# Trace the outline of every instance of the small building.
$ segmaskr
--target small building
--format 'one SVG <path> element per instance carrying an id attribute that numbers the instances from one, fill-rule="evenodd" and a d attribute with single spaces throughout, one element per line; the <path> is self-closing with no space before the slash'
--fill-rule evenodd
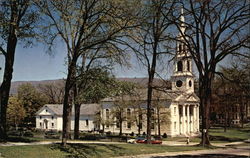
<path id="1" fill-rule="evenodd" d="M 36 114 L 36 127 L 37 129 L 48 130 L 55 130 L 59 131 L 62 130 L 63 120 L 62 115 L 63 117 L 63 105 L 61 104 L 45 104 Z M 100 104 L 82 104 L 81 107 L 80 111 L 80 115 L 79 130 L 82 131 L 93 131 L 97 128 L 94 123 L 94 118 L 98 112 L 100 108 Z M 74 128 L 74 116 L 75 118 L 74 111 L 74 107 L 72 111 L 71 126 L 71 130 L 75 129 Z"/>

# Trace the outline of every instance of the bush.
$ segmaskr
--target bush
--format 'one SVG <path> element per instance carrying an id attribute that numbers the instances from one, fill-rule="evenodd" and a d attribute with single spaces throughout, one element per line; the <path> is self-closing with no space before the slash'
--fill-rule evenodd
<path id="1" fill-rule="evenodd" d="M 131 132 L 130 136 L 134 136 L 134 132 Z"/>
<path id="2" fill-rule="evenodd" d="M 7 134 L 10 136 L 22 136 L 22 132 L 20 131 L 9 131 Z"/>
<path id="3" fill-rule="evenodd" d="M 60 137 L 61 136 L 56 133 L 58 132 L 52 131 L 47 131 L 46 130 L 45 135 L 44 137 L 50 139 L 59 139 Z"/>
<path id="4" fill-rule="evenodd" d="M 106 135 L 111 135 L 111 131 L 107 131 L 109 132 L 106 132 Z"/>
<path id="5" fill-rule="evenodd" d="M 165 138 L 167 138 L 167 134 L 165 132 L 162 137 Z"/>
<path id="6" fill-rule="evenodd" d="M 24 133 L 23 136 L 28 137 L 34 137 L 34 134 L 31 132 L 28 131 Z"/>

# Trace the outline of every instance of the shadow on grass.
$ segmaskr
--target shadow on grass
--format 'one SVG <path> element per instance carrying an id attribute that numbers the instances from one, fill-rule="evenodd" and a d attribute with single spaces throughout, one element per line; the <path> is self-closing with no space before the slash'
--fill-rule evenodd
<path id="1" fill-rule="evenodd" d="M 248 156 L 236 155 L 220 154 L 203 154 L 199 155 L 185 155 L 169 156 L 161 156 L 151 157 L 154 158 L 248 158 Z"/>
<path id="2" fill-rule="evenodd" d="M 223 136 L 211 136 L 210 134 L 210 140 L 213 141 L 222 141 L 233 142 L 238 141 L 242 141 L 245 139 L 235 138 L 230 138 Z"/>
<path id="3" fill-rule="evenodd" d="M 7 139 L 8 142 L 19 142 L 28 143 L 37 142 L 37 140 L 34 140 L 27 137 L 12 136 L 9 136 Z"/>
<path id="4" fill-rule="evenodd" d="M 53 149 L 58 149 L 64 152 L 68 153 L 67 158 L 78 158 L 95 157 L 106 157 L 103 155 L 113 155 L 114 153 L 118 153 L 124 149 L 115 145 L 109 144 L 108 145 L 104 144 L 83 144 L 71 143 L 73 144 L 69 144 L 65 147 L 63 147 L 59 144 L 55 144 L 50 148 Z"/>

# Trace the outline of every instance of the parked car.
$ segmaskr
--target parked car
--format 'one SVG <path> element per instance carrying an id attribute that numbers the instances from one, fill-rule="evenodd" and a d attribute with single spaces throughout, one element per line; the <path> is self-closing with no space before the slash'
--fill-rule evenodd
<path id="1" fill-rule="evenodd" d="M 136 143 L 142 143 L 147 139 L 145 137 L 136 137 Z"/>
<path id="2" fill-rule="evenodd" d="M 136 143 L 136 139 L 129 139 L 128 138 L 127 143 L 134 144 Z"/>
<path id="3" fill-rule="evenodd" d="M 157 139 L 153 138 L 151 140 L 151 144 L 162 144 L 162 140 L 161 139 Z M 147 139 L 143 138 L 145 139 L 139 139 L 135 142 L 137 143 L 140 143 L 147 144 Z"/>

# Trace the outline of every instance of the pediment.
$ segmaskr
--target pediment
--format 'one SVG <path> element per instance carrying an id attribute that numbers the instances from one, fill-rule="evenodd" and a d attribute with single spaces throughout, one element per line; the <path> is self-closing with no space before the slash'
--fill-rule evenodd
<path id="1" fill-rule="evenodd" d="M 55 115 L 55 114 L 50 108 L 49 109 L 46 105 L 42 107 L 36 114 L 37 115 Z"/>
<path id="2" fill-rule="evenodd" d="M 173 101 L 180 102 L 199 102 L 199 99 L 195 93 L 182 93 L 184 94 L 179 94 L 181 95 L 174 99 L 176 100 Z"/>

